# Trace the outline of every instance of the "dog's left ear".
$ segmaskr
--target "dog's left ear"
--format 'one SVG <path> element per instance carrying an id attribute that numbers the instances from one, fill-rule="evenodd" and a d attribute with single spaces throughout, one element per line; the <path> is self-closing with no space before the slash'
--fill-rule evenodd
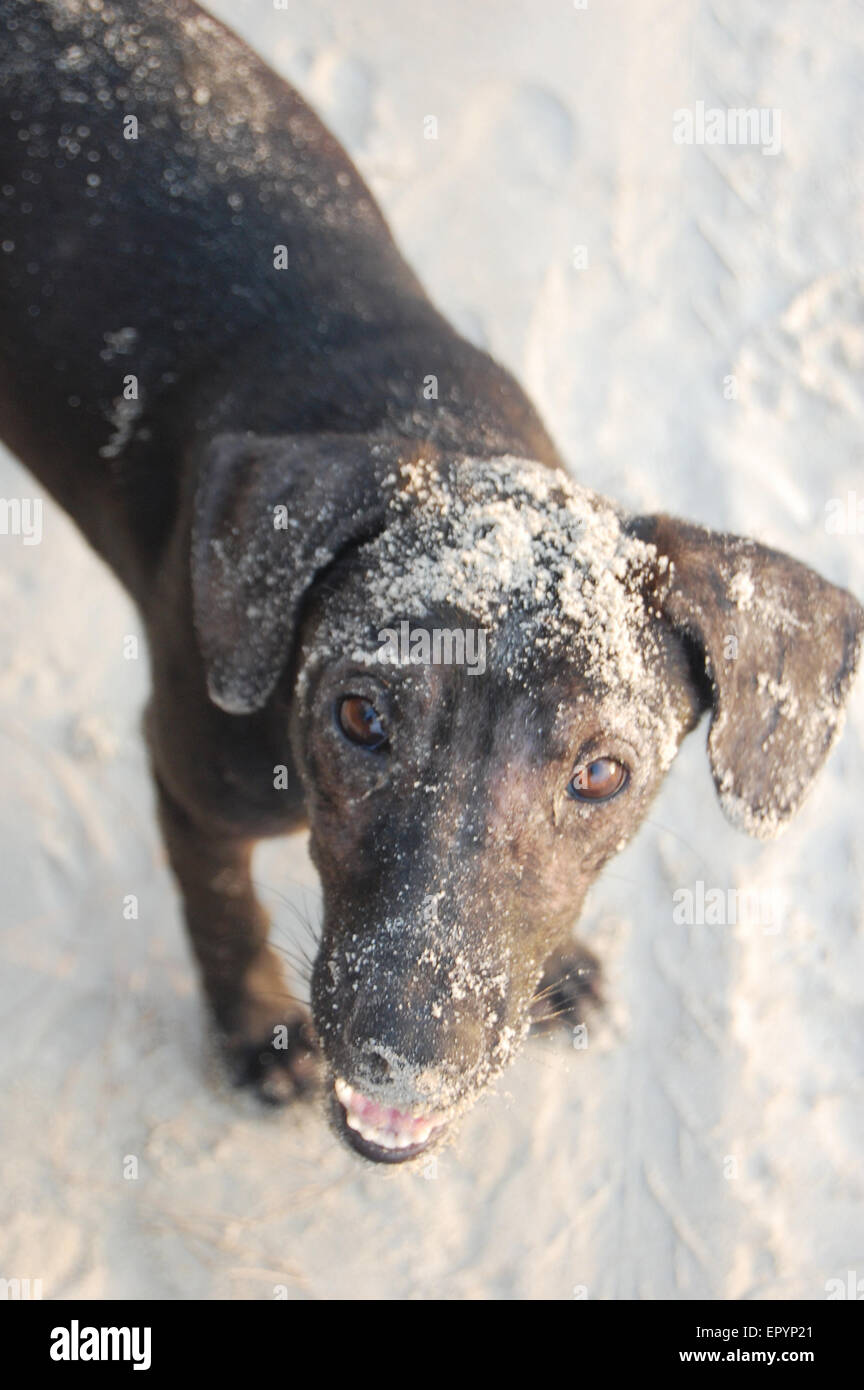
<path id="1" fill-rule="evenodd" d="M 366 435 L 329 434 L 262 438 L 251 434 L 219 436 L 208 445 L 199 462 L 192 531 L 192 589 L 194 624 L 204 662 L 209 696 L 216 705 L 231 714 L 248 714 L 264 707 L 289 659 L 303 597 L 315 579 L 346 547 L 373 538 L 382 523 L 401 455 L 411 444 L 376 440 Z"/>
<path id="2" fill-rule="evenodd" d="M 842 728 L 843 712 L 859 657 L 864 611 L 850 593 L 825 581 L 807 566 L 754 542 L 660 516 L 637 518 L 627 529 L 658 548 L 656 586 L 649 598 L 666 621 L 695 647 L 697 660 L 704 662 L 713 713 L 708 742 L 712 772 L 725 813 L 733 823 L 757 837 L 773 838 L 794 814 Z"/>

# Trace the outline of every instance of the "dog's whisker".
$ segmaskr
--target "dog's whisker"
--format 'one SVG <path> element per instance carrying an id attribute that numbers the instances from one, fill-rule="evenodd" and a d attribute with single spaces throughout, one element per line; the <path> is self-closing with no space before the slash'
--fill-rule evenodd
<path id="1" fill-rule="evenodd" d="M 703 872 L 709 873 L 709 867 L 703 856 L 684 836 L 674 829 L 651 818 L 646 818 L 644 823 L 671 836 L 688 849 Z"/>
<path id="2" fill-rule="evenodd" d="M 272 949 L 282 956 L 291 964 L 293 971 L 308 983 L 311 981 L 313 966 L 311 962 L 297 955 L 277 941 L 271 939 L 269 943 Z"/>
<path id="3" fill-rule="evenodd" d="M 577 1012 L 573 1005 L 566 1005 L 550 1013 L 536 1016 L 532 1015 L 532 1024 L 539 1025 L 551 1022 L 565 1017 L 572 1014 L 575 1022 L 580 1021 L 577 1016 Z"/>
<path id="4" fill-rule="evenodd" d="M 581 966 L 576 966 L 571 969 L 564 971 L 541 990 L 536 991 L 532 997 L 535 1001 L 540 1000 L 559 989 L 564 981 L 576 978 L 584 977 L 584 970 Z"/>
<path id="5" fill-rule="evenodd" d="M 253 882 L 256 889 L 269 893 L 275 897 L 292 915 L 297 923 L 307 932 L 316 950 L 320 940 L 320 927 L 316 927 L 306 912 L 293 899 L 286 895 L 279 889 L 256 878 Z"/>

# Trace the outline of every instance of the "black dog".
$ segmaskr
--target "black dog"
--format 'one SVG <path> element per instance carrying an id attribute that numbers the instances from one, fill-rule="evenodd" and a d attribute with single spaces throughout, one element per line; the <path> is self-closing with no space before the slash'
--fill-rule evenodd
<path id="1" fill-rule="evenodd" d="M 570 930 L 590 881 L 635 830 L 684 736 L 710 706 L 709 755 L 724 808 L 749 832 L 772 835 L 796 809 L 836 737 L 857 656 L 863 612 L 851 597 L 785 556 L 664 517 L 631 519 L 570 481 L 534 410 L 510 375 L 455 334 L 427 300 L 348 158 L 295 93 L 230 33 L 187 0 L 0 0 L 0 406 L 5 439 L 62 504 L 135 598 L 148 632 L 155 685 L 146 723 L 164 830 L 208 998 L 239 1073 L 275 1100 L 305 1086 L 316 1070 L 312 1028 L 285 987 L 249 877 L 252 842 L 308 824 L 324 891 L 323 937 L 313 976 L 314 1029 L 331 1073 L 331 1107 L 344 1136 L 369 1158 L 394 1162 L 419 1154 L 512 1056 L 527 1029 L 538 984 L 566 1000 L 580 987 Z M 485 660 L 459 664 L 460 641 Z"/>

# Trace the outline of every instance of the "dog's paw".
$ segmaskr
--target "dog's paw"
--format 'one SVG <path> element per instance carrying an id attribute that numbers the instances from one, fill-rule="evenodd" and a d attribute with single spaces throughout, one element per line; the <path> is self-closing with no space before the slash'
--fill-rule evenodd
<path id="1" fill-rule="evenodd" d="M 286 1021 L 276 1022 L 269 1031 L 252 1038 L 232 1037 L 225 1042 L 225 1053 L 232 1081 L 236 1086 L 248 1088 L 266 1105 L 283 1106 L 316 1090 L 320 1084 L 321 1074 L 320 1059 L 310 1019 L 303 1016 Z"/>
<path id="2" fill-rule="evenodd" d="M 536 1032 L 545 1032 L 558 1027 L 572 1029 L 583 1023 L 590 1008 L 603 1003 L 600 988 L 600 966 L 595 956 L 584 948 L 575 946 L 572 952 L 557 952 L 546 961 L 543 975 L 532 1002 L 531 1011 L 532 1028 Z"/>

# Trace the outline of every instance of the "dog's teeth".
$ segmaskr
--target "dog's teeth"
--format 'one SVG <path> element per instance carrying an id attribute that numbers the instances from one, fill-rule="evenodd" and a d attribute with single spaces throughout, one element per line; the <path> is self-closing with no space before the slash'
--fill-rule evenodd
<path id="1" fill-rule="evenodd" d="M 433 1120 L 408 1114 L 404 1115 L 392 1108 L 383 1107 L 356 1091 L 340 1076 L 334 1080 L 334 1091 L 344 1111 L 346 1123 L 350 1129 L 357 1133 L 365 1140 L 387 1150 L 396 1151 L 425 1144 L 433 1132 L 443 1121 L 436 1124 Z M 379 1118 L 379 1124 L 374 1123 L 369 1112 Z M 380 1122 L 381 1116 L 386 1116 L 386 1122 Z"/>

